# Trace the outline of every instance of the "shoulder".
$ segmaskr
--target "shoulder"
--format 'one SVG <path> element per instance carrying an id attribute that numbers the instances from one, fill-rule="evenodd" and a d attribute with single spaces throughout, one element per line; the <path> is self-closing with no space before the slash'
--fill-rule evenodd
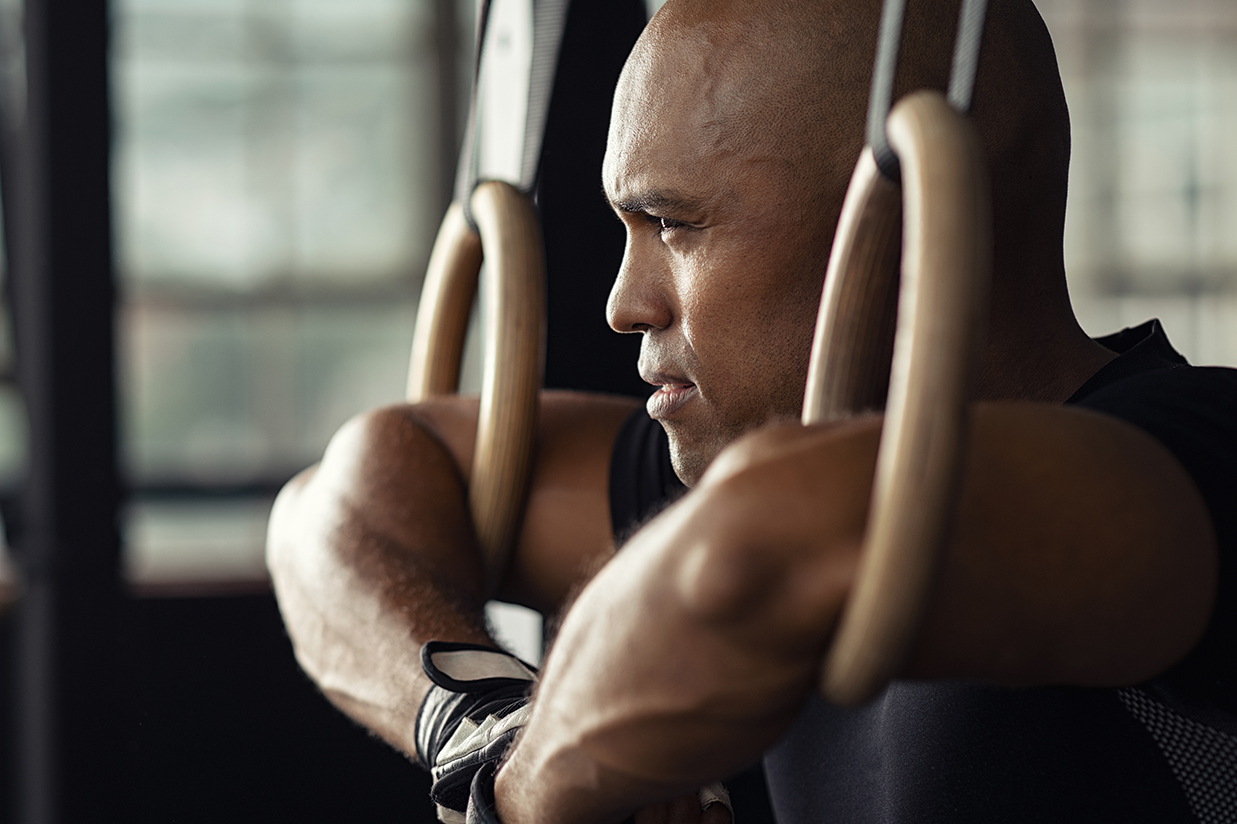
<path id="1" fill-rule="evenodd" d="M 1150 435 L 1171 453 L 1193 481 L 1210 515 L 1218 552 L 1218 575 L 1215 608 L 1204 638 L 1185 660 L 1159 680 L 1162 687 L 1184 701 L 1193 696 L 1204 706 L 1226 708 L 1230 718 L 1237 718 L 1237 659 L 1231 654 L 1237 639 L 1237 505 L 1237 372 L 1237 368 L 1177 366 L 1141 373 L 1103 387 L 1081 399 L 1077 405 L 1125 420 Z"/>
<path id="2" fill-rule="evenodd" d="M 1211 507 L 1213 517 L 1227 516 L 1237 484 L 1237 368 L 1177 366 L 1144 372 L 1106 385 L 1078 400 L 1076 406 L 1113 416 L 1139 428 L 1164 445 L 1186 469 Z"/>
<path id="3" fill-rule="evenodd" d="M 1076 398 L 1074 402 L 1079 406 L 1095 408 L 1117 408 L 1136 407 L 1188 411 L 1205 414 L 1209 412 L 1231 414 L 1237 406 L 1237 368 L 1192 366 L 1182 364 L 1144 371 L 1110 382 Z"/>

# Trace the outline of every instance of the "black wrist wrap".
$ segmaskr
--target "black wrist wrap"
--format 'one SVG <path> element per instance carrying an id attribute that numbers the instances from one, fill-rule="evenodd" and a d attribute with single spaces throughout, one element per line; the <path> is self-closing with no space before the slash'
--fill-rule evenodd
<path id="1" fill-rule="evenodd" d="M 492 809 L 494 771 L 525 722 L 536 670 L 500 649 L 472 644 L 431 642 L 422 647 L 422 667 L 433 684 L 417 716 L 415 740 L 418 758 L 434 777 L 430 795 L 439 807 L 439 817 L 444 821 L 456 821 L 473 820 L 469 799 L 475 776 L 488 764 L 490 805 Z"/>
<path id="2" fill-rule="evenodd" d="M 497 767 L 496 763 L 490 762 L 482 765 L 473 778 L 466 817 L 466 824 L 502 824 L 497 815 L 494 791 Z"/>

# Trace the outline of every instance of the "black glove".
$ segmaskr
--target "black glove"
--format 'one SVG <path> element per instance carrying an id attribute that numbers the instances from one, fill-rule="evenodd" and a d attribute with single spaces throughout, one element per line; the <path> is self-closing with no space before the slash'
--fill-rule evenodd
<path id="1" fill-rule="evenodd" d="M 420 709 L 416 723 L 416 748 L 419 761 L 430 769 L 433 779 L 431 797 L 438 806 L 439 819 L 450 824 L 462 824 L 466 821 L 497 822 L 493 809 L 494 772 L 531 712 L 530 694 L 536 678 L 536 669 L 501 650 L 474 644 L 431 642 L 422 647 L 422 667 L 433 684 Z M 487 809 L 474 811 L 469 803 L 470 793 L 476 798 L 475 777 L 488 781 Z"/>

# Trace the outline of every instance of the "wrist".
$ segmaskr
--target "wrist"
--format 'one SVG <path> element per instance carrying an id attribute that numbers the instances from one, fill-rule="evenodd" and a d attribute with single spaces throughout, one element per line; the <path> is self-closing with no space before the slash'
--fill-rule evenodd
<path id="1" fill-rule="evenodd" d="M 488 803 L 492 808 L 493 768 L 502 759 L 531 712 L 529 693 L 535 681 L 535 671 L 500 649 L 472 644 L 430 642 L 422 648 L 423 669 L 434 685 L 424 698 L 416 724 L 416 748 L 419 760 L 432 774 L 431 796 L 438 807 L 439 819 L 445 822 L 473 821 L 475 817 L 469 810 L 471 800 L 479 791 L 491 799 Z M 491 817 L 475 818 L 479 821 L 492 821 Z"/>
<path id="2" fill-rule="evenodd" d="M 499 818 L 505 824 L 524 824 L 534 819 L 528 814 L 530 807 L 527 797 L 536 786 L 530 778 L 521 774 L 521 763 L 518 758 L 519 742 L 517 741 L 497 770 L 494 785 L 495 808 Z"/>
<path id="3" fill-rule="evenodd" d="M 636 788 L 612 775 L 579 748 L 566 745 L 559 739 L 543 736 L 544 722 L 538 730 L 536 721 L 530 721 L 499 767 L 494 782 L 495 807 L 502 824 L 601 824 L 620 822 L 637 808 L 633 800 Z"/>
<path id="4" fill-rule="evenodd" d="M 570 757 L 564 757 L 543 734 L 544 720 L 531 719 L 500 765 L 495 778 L 496 809 L 503 824 L 568 824 L 579 821 L 597 822 L 601 820 L 596 810 L 579 809 L 579 802 L 585 799 L 596 800 L 596 794 L 587 792 L 590 787 L 583 770 L 588 759 L 577 753 Z"/>
<path id="5" fill-rule="evenodd" d="M 602 820 L 594 811 L 576 809 L 571 800 L 582 800 L 587 794 L 580 792 L 579 777 L 574 770 L 548 768 L 546 760 L 538 756 L 537 733 L 526 726 L 522 735 L 508 752 L 496 775 L 495 782 L 496 811 L 503 824 L 567 824 L 585 820 L 593 822 Z M 566 763 L 562 758 L 554 761 L 561 766 Z M 578 761 L 571 766 L 579 766 Z"/>

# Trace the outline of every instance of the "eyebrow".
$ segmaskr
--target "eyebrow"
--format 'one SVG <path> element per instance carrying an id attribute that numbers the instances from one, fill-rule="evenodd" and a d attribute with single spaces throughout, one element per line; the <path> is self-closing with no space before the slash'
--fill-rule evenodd
<path id="1" fill-rule="evenodd" d="M 698 211 L 701 207 L 701 202 L 697 199 L 675 191 L 653 189 L 619 200 L 610 200 L 607 194 L 606 199 L 616 210 L 626 213 L 653 213 L 669 211 Z"/>

